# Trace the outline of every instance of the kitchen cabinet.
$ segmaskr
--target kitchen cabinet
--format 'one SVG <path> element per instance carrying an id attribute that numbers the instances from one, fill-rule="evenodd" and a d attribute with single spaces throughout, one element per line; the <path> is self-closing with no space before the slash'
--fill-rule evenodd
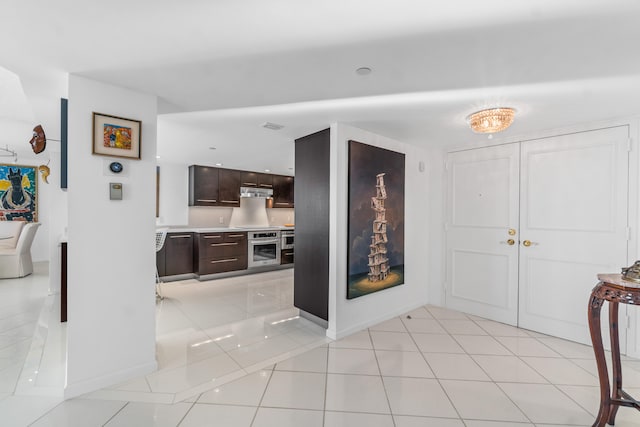
<path id="1" fill-rule="evenodd" d="M 294 178 L 290 176 L 273 175 L 273 208 L 294 208 Z"/>
<path id="2" fill-rule="evenodd" d="M 261 173 L 254 172 L 242 171 L 241 187 L 251 187 L 267 189 L 272 189 L 273 185 L 273 176 L 269 174 Z"/>
<path id="3" fill-rule="evenodd" d="M 217 204 L 218 206 L 233 207 L 240 207 L 240 189 L 242 178 L 242 171 L 229 169 L 218 169 L 218 191 L 219 199 Z"/>
<path id="4" fill-rule="evenodd" d="M 165 251 L 164 275 L 168 276 L 193 273 L 194 269 L 193 262 L 193 250 L 194 238 L 193 233 L 168 233 L 165 242 L 164 253 Z"/>
<path id="5" fill-rule="evenodd" d="M 243 270 L 247 268 L 247 232 L 214 232 L 210 233 L 198 233 L 198 241 L 195 247 L 196 252 L 195 257 L 197 264 L 196 271 L 198 275 L 204 275 L 239 270 Z"/>
<path id="6" fill-rule="evenodd" d="M 219 206 L 219 168 L 193 165 L 189 167 L 189 206 Z"/>
<path id="7" fill-rule="evenodd" d="M 193 244 L 194 240 L 193 233 L 188 232 L 184 233 L 174 233 L 168 233 L 163 248 L 156 253 L 156 264 L 159 277 L 193 273 L 194 269 L 193 260 Z"/>

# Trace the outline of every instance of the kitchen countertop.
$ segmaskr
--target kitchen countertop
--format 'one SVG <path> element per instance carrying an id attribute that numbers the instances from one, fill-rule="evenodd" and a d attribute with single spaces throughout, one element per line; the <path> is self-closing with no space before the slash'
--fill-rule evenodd
<path id="1" fill-rule="evenodd" d="M 244 231 L 252 231 L 275 230 L 273 231 L 282 230 L 294 230 L 296 227 L 274 226 L 258 226 L 236 227 L 205 227 L 183 226 L 156 226 L 157 229 L 163 228 L 167 228 L 169 232 L 192 232 L 196 233 L 219 232 Z"/>

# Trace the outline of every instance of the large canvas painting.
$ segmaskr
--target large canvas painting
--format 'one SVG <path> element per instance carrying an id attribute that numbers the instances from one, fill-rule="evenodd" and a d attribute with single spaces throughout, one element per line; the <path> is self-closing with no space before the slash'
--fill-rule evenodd
<path id="1" fill-rule="evenodd" d="M 38 200 L 37 187 L 37 174 L 35 166 L 30 166 L 6 164 L 0 164 L 0 220 L 5 220 L 10 221 L 17 220 L 31 222 L 37 222 L 37 204 Z"/>
<path id="2" fill-rule="evenodd" d="M 348 259 L 347 298 L 351 299 L 403 284 L 404 280 L 404 214 L 405 154 L 372 146 L 355 141 L 349 141 L 349 180 L 348 187 L 349 195 L 348 218 Z"/>

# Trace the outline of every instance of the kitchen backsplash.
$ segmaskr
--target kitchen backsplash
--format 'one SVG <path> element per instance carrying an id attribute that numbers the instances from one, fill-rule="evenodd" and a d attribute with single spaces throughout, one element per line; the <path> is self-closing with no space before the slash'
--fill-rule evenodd
<path id="1" fill-rule="evenodd" d="M 264 220 L 268 221 L 266 225 L 273 226 L 278 226 L 294 223 L 294 209 L 281 208 L 275 209 L 264 209 L 264 199 L 244 199 L 242 200 L 241 208 L 209 207 L 188 207 L 188 214 L 189 226 L 198 227 L 215 227 L 242 226 L 265 225 Z M 262 203 L 259 208 L 251 203 L 258 201 Z M 244 203 L 249 200 L 249 203 Z"/>

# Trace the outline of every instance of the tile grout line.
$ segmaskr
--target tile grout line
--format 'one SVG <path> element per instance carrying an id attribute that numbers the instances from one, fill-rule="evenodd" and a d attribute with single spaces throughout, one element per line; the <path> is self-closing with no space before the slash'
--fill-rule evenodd
<path id="1" fill-rule="evenodd" d="M 103 424 L 102 425 L 103 427 L 105 426 L 119 414 L 123 411 L 125 407 L 126 407 L 131 403 L 129 402 L 125 402 L 125 404 L 118 410 Z"/>
<path id="2" fill-rule="evenodd" d="M 275 372 L 275 368 L 277 364 L 274 364 L 271 370 L 270 369 L 269 379 L 268 379 L 257 406 L 251 421 L 250 426 L 250 427 L 253 426 L 257 417 L 258 410 L 262 407 L 262 403 L 272 379 L 273 375 Z"/>
<path id="3" fill-rule="evenodd" d="M 371 342 L 372 350 L 376 363 L 378 370 L 380 380 L 383 386 L 383 388 L 388 407 L 389 407 L 389 411 L 392 421 L 393 427 L 396 427 L 396 423 L 395 421 L 393 409 L 392 409 L 388 393 L 382 372 L 379 362 L 372 336 L 371 335 L 371 331 L 368 327 L 367 331 L 369 338 Z"/>
<path id="4" fill-rule="evenodd" d="M 529 423 L 534 424 L 531 419 L 519 405 L 511 399 L 511 398 L 498 384 L 489 374 L 472 356 L 464 347 L 460 345 L 462 349 L 465 353 L 485 375 L 489 378 L 489 382 L 493 383 L 496 388 L 508 399 L 529 422 Z M 467 319 L 474 323 L 477 326 L 484 331 L 491 337 L 495 340 L 495 337 L 487 331 L 485 330 L 472 319 L 467 317 Z M 458 342 L 452 334 L 449 334 L 454 341 Z M 512 353 L 508 348 L 507 350 Z M 497 421 L 502 421 L 500 420 L 494 420 Z"/>
<path id="5" fill-rule="evenodd" d="M 324 394 L 323 399 L 324 397 L 323 409 L 322 422 L 322 426 L 325 426 L 326 420 L 326 416 L 327 396 L 328 386 L 329 364 L 329 360 L 330 348 L 327 344 L 326 350 L 327 348 L 326 363 L 326 368 L 324 373 L 325 375 L 325 385 Z"/>
<path id="6" fill-rule="evenodd" d="M 459 420 L 460 420 L 465 424 L 460 413 L 458 409 L 455 405 L 453 401 L 443 386 L 435 371 L 431 366 L 427 360 L 424 353 L 420 352 L 421 356 L 433 374 L 435 380 L 440 388 L 444 394 L 457 415 Z M 403 320 L 401 320 L 403 324 L 409 333 L 409 335 L 415 346 L 419 348 L 413 336 L 406 326 Z M 428 309 L 425 304 L 423 307 L 434 319 L 442 328 L 442 326 Z"/>

